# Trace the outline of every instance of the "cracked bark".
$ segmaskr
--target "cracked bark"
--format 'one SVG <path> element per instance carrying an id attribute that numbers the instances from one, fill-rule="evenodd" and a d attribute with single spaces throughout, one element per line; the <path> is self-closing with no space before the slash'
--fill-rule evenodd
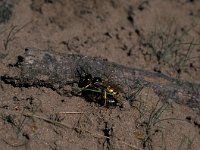
<path id="1" fill-rule="evenodd" d="M 5 75 L 2 75 L 1 78 L 5 83 L 10 84 L 17 87 L 29 87 L 33 86 L 38 87 L 44 86 L 45 87 L 50 88 L 59 92 L 64 86 L 69 85 L 74 82 L 78 82 L 80 79 L 80 75 L 88 74 L 89 73 L 95 76 L 108 79 L 114 84 L 119 85 L 126 92 L 131 89 L 133 90 L 139 87 L 149 87 L 153 89 L 158 96 L 165 100 L 169 98 L 175 100 L 175 102 L 186 105 L 193 108 L 200 108 L 200 85 L 180 80 L 158 73 L 146 71 L 140 69 L 130 68 L 110 62 L 104 59 L 99 58 L 72 54 L 63 54 L 54 52 L 51 50 L 40 50 L 32 48 L 27 48 L 22 56 L 18 56 L 18 60 L 16 64 L 11 65 L 11 72 Z"/>

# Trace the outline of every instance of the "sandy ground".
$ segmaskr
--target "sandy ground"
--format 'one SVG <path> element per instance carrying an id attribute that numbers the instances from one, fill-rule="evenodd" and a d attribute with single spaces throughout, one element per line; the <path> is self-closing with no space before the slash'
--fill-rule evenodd
<path id="1" fill-rule="evenodd" d="M 79 54 L 105 58 L 111 61 L 125 66 L 152 71 L 160 72 L 169 76 L 196 83 L 200 83 L 200 7 L 200 1 L 196 0 L 122 0 L 72 0 L 7 0 L 0 0 L 0 75 L 4 75 L 13 68 L 9 64 L 16 62 L 17 56 L 23 53 L 26 47 L 34 47 L 38 49 L 53 49 L 54 51 L 69 54 Z M 59 150 L 63 149 L 84 150 L 94 150 L 137 149 L 153 149 L 181 150 L 183 149 L 200 150 L 200 113 L 199 109 L 193 109 L 173 102 L 167 103 L 162 103 L 157 95 L 150 89 L 144 87 L 135 99 L 134 104 L 126 109 L 98 107 L 97 104 L 86 102 L 84 98 L 75 96 L 69 97 L 63 96 L 47 88 L 21 88 L 10 85 L 0 81 L 0 149 L 50 149 Z M 64 114 L 59 112 L 81 112 L 77 114 Z M 30 111 L 32 116 L 24 116 L 24 114 L 30 114 Z M 54 120 L 60 123 L 61 124 L 55 124 Z"/>

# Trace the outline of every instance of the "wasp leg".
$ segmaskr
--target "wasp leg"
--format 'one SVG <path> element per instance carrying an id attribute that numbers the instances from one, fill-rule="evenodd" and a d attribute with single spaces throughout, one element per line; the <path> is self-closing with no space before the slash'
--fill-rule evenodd
<path id="1" fill-rule="evenodd" d="M 105 89 L 104 92 L 104 97 L 103 95 L 104 101 L 104 106 L 108 105 L 107 104 L 107 93 Z"/>

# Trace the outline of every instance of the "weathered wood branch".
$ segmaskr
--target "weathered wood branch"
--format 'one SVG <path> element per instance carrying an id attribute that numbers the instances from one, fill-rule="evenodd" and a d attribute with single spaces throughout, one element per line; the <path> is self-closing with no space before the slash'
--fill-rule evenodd
<path id="1" fill-rule="evenodd" d="M 63 87 L 74 82 L 79 82 L 81 73 L 83 75 L 89 73 L 93 75 L 98 77 L 107 78 L 115 84 L 119 84 L 124 90 L 125 92 L 128 90 L 138 88 L 138 86 L 154 88 L 153 89 L 156 93 L 163 98 L 167 99 L 169 98 L 174 100 L 178 103 L 184 104 L 191 107 L 200 108 L 200 85 L 183 81 L 169 77 L 160 73 L 156 73 L 133 68 L 128 68 L 108 61 L 104 59 L 78 55 L 68 54 L 62 54 L 54 52 L 50 50 L 40 50 L 28 48 L 22 56 L 18 56 L 18 60 L 16 64 L 12 66 L 11 73 L 1 76 L 1 80 L 14 86 L 27 87 L 34 86 L 38 87 L 43 86 L 53 89 L 57 91 Z"/>

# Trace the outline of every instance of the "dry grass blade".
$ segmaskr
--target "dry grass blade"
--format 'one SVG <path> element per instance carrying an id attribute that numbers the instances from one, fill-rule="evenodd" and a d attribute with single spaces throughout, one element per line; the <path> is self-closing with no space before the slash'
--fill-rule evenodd
<path id="1" fill-rule="evenodd" d="M 31 21 L 25 24 L 21 27 L 17 29 L 17 26 L 13 26 L 9 32 L 7 37 L 4 41 L 3 39 L 4 49 L 7 50 L 8 48 L 8 46 L 10 42 L 14 40 L 17 33 L 18 33 L 28 25 L 33 21 Z"/>
<path id="2" fill-rule="evenodd" d="M 84 114 L 84 112 L 59 112 L 59 114 Z"/>
<path id="3" fill-rule="evenodd" d="M 20 143 L 11 143 L 5 140 L 6 139 L 1 139 L 2 141 L 10 146 L 15 147 L 20 147 L 26 145 L 26 142 Z"/>

